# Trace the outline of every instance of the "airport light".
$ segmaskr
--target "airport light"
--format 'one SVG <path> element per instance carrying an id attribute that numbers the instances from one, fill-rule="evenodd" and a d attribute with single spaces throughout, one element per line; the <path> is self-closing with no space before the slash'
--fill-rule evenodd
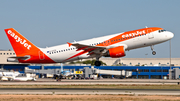
<path id="1" fill-rule="evenodd" d="M 146 55 L 146 60 L 145 64 L 146 66 L 148 62 L 147 61 L 147 57 L 148 53 L 144 54 Z"/>
<path id="2" fill-rule="evenodd" d="M 172 79 L 172 75 L 171 66 L 171 40 L 169 40 L 169 44 L 170 54 L 170 70 L 169 75 L 169 79 Z"/>

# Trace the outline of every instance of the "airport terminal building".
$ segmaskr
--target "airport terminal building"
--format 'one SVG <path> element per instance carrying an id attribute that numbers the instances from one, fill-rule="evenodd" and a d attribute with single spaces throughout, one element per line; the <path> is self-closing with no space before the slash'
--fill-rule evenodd
<path id="1" fill-rule="evenodd" d="M 96 68 L 100 70 L 122 71 L 124 70 L 127 71 L 132 71 L 132 76 L 128 78 L 145 79 L 168 79 L 169 77 L 169 75 L 170 63 L 168 58 L 101 58 L 100 60 L 106 63 L 108 65 L 106 66 L 102 66 L 98 67 L 94 66 L 94 68 Z M 61 70 L 61 68 L 60 63 L 54 64 L 47 64 L 49 65 L 43 64 L 26 64 L 10 62 L 7 62 L 7 58 L 15 55 L 14 51 L 9 51 L 11 50 L 7 51 L 0 51 L 0 62 L 1 70 L 9 70 L 18 71 L 22 73 L 24 73 L 25 69 L 25 67 L 28 67 L 29 69 L 40 70 L 48 70 L 57 69 Z M 92 66 L 88 65 L 79 64 L 78 66 L 72 65 L 68 65 L 68 63 L 66 63 L 63 67 L 64 70 L 73 71 L 78 71 L 83 69 L 86 67 L 92 68 Z M 180 68 L 180 58 L 172 58 L 171 61 L 171 69 L 174 69 L 173 73 L 174 72 L 176 72 L 179 70 L 175 70 Z M 115 75 L 100 74 L 98 74 L 104 78 L 119 78 Z M 176 78 L 176 79 L 180 78 L 180 76 L 177 72 Z M 117 66 L 120 65 L 121 63 L 121 66 Z"/>

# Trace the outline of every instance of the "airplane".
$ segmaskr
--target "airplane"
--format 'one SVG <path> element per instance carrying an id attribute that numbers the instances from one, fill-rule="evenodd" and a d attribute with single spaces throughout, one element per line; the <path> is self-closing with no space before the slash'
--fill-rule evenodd
<path id="1" fill-rule="evenodd" d="M 6 72 L 0 71 L 0 80 L 3 80 L 10 81 L 12 80 L 21 73 L 17 72 Z"/>
<path id="2" fill-rule="evenodd" d="M 33 44 L 13 28 L 4 29 L 6 34 L 16 54 L 16 56 L 7 58 L 9 59 L 6 60 L 10 62 L 15 62 L 17 61 L 21 63 L 61 63 L 70 62 L 75 60 L 91 58 L 96 58 L 95 65 L 96 66 L 101 66 L 101 61 L 100 63 L 99 58 L 104 57 L 118 58 L 123 57 L 126 55 L 125 51 L 128 51 L 134 49 L 150 46 L 152 51 L 152 54 L 155 55 L 156 53 L 153 47 L 154 45 L 162 43 L 171 39 L 175 36 L 172 32 L 164 30 L 163 28 L 155 27 L 147 27 L 145 28 L 140 29 L 119 33 L 90 39 L 76 42 L 77 41 L 71 42 L 73 43 L 68 42 L 65 44 L 49 47 L 44 48 L 40 48 L 36 46 Z"/>
<path id="3" fill-rule="evenodd" d="M 35 81 L 36 80 L 35 77 L 32 77 L 28 74 L 22 74 L 18 72 L 1 72 L 0 70 L 0 80 L 5 81 Z"/>

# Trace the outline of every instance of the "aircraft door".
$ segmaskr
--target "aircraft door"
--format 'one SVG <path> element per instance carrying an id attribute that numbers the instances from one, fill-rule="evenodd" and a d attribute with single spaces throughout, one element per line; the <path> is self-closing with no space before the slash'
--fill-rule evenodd
<path id="1" fill-rule="evenodd" d="M 40 51 L 39 52 L 39 58 L 40 60 L 44 60 L 45 58 L 44 53 Z"/>
<path id="2" fill-rule="evenodd" d="M 152 30 L 153 29 L 149 29 L 147 30 L 148 34 L 148 39 L 150 39 L 154 38 L 154 36 Z"/>

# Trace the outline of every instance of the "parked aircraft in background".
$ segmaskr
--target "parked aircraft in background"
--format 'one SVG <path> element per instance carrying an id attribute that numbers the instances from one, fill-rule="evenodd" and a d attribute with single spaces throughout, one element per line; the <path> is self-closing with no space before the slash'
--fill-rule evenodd
<path id="1" fill-rule="evenodd" d="M 35 81 L 36 79 L 35 78 L 35 74 L 22 74 L 18 72 L 6 72 L 0 71 L 0 80 L 5 81 Z"/>
<path id="2" fill-rule="evenodd" d="M 9 56 L 8 61 L 12 62 L 14 61 L 18 61 L 22 63 L 61 63 L 68 62 L 80 59 L 95 58 L 96 58 L 96 60 L 95 65 L 100 67 L 101 63 L 98 59 L 103 56 L 108 57 L 117 58 L 125 56 L 125 51 L 150 46 L 152 51 L 153 56 L 157 53 L 153 50 L 153 46 L 160 43 L 167 41 L 174 37 L 174 35 L 172 32 L 164 30 L 163 28 L 153 27 L 148 27 L 150 28 L 145 28 L 116 34 L 105 36 L 95 38 L 76 42 L 71 43 L 67 42 L 67 44 L 60 45 L 46 48 L 40 48 L 36 46 L 33 44 L 14 29 L 12 28 L 5 29 L 5 31 L 14 50 L 16 54 L 16 57 L 10 57 Z"/>
<path id="3" fill-rule="evenodd" d="M 6 72 L 0 71 L 0 80 L 7 80 L 11 81 L 12 80 L 21 73 L 17 72 Z"/>

